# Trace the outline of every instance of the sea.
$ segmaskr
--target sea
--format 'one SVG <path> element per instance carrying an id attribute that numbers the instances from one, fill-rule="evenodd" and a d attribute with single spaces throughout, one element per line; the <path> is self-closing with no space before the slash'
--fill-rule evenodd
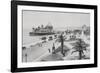
<path id="1" fill-rule="evenodd" d="M 45 37 L 54 36 L 52 35 L 46 35 L 38 36 L 34 35 L 30 36 L 29 33 L 32 32 L 32 29 L 23 29 L 22 44 L 25 45 L 27 45 L 33 43 L 35 43 L 42 40 L 40 39 L 45 36 Z M 57 31 L 63 31 L 67 29 L 65 28 L 57 28 L 53 30 Z"/>
<path id="2" fill-rule="evenodd" d="M 34 43 L 41 40 L 40 38 L 44 36 L 40 36 L 32 35 L 31 37 L 29 33 L 32 32 L 30 29 L 24 29 L 22 38 L 23 42 L 22 41 L 23 45 L 25 45 L 29 44 Z"/>

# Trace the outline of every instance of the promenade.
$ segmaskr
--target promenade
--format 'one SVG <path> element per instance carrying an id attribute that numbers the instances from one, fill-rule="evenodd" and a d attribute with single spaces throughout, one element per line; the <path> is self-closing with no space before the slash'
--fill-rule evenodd
<path id="1" fill-rule="evenodd" d="M 60 49 L 62 48 L 60 48 L 61 44 L 60 42 L 55 42 L 56 39 L 52 39 L 54 40 L 44 42 L 44 44 L 42 41 L 38 41 L 40 42 L 34 44 L 33 43 L 25 46 L 28 47 L 25 51 L 24 49 L 22 54 L 23 56 L 23 62 L 30 62 L 45 61 L 49 61 L 64 60 L 74 60 L 78 58 L 78 52 L 77 52 L 73 54 L 72 53 L 73 49 L 71 48 L 73 47 L 72 44 L 73 43 L 77 42 L 75 41 L 77 40 L 73 40 L 69 41 L 71 40 L 67 41 L 64 41 L 64 49 L 67 50 L 68 50 L 65 54 L 65 55 L 64 57 L 61 53 L 61 51 L 57 52 L 56 54 L 52 54 L 52 47 L 54 43 L 55 47 L 55 50 Z M 85 38 L 86 37 L 81 36 L 81 37 L 85 42 L 89 44 L 91 42 L 89 41 Z M 88 51 L 89 52 L 85 52 L 86 56 L 89 57 L 90 56 L 90 52 Z M 24 55 L 27 54 L 27 57 Z M 89 46 L 88 49 L 89 50 L 90 50 Z"/>

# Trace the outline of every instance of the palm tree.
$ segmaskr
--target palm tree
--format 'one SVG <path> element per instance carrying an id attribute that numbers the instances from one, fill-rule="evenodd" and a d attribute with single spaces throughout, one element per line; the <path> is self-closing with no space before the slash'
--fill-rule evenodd
<path id="1" fill-rule="evenodd" d="M 79 52 L 79 59 L 80 61 L 83 57 L 83 54 L 85 57 L 84 52 L 85 51 L 87 51 L 87 46 L 88 48 L 89 44 L 86 44 L 82 39 L 78 39 L 78 41 L 72 45 L 75 45 L 73 46 L 75 47 L 71 48 L 75 50 L 71 52 L 73 53 L 75 52 Z"/>
<path id="2" fill-rule="evenodd" d="M 55 46 L 53 42 L 52 53 L 55 54 Z"/>
<path id="3" fill-rule="evenodd" d="M 62 35 L 64 34 L 61 34 L 56 41 L 61 42 L 61 52 L 63 56 L 65 56 L 64 53 L 64 49 L 63 48 L 65 39 L 67 39 Z"/>

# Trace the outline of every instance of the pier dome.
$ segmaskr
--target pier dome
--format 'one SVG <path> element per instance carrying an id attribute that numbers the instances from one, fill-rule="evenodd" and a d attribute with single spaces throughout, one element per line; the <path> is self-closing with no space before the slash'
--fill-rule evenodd
<path id="1" fill-rule="evenodd" d="M 53 29 L 53 27 L 51 23 L 49 22 L 46 27 L 46 28 Z"/>

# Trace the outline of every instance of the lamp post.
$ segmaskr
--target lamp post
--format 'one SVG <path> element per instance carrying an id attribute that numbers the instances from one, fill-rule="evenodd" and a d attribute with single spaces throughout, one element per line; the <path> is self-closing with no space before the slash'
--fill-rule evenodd
<path id="1" fill-rule="evenodd" d="M 27 54 L 25 54 L 25 62 L 27 62 Z"/>

